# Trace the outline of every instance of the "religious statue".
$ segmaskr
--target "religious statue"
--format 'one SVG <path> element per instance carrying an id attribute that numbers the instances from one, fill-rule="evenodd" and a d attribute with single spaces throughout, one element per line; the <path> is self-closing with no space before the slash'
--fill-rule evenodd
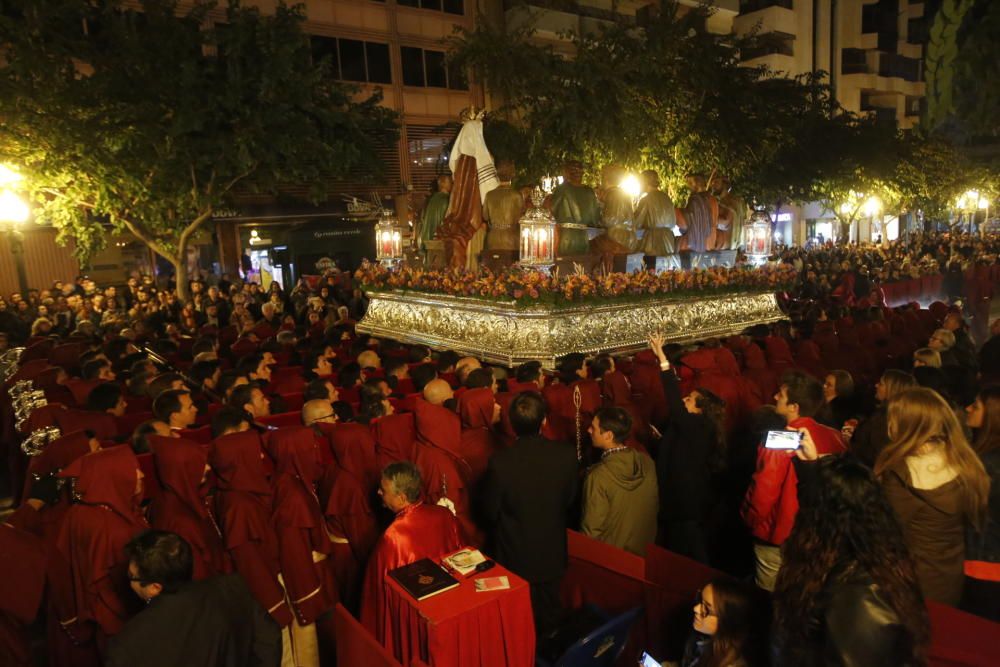
<path id="1" fill-rule="evenodd" d="M 418 237 L 418 249 L 426 251 L 426 242 L 435 239 L 439 228 L 444 219 L 449 206 L 451 192 L 453 184 L 452 176 L 446 174 L 437 177 L 437 191 L 427 201 L 421 219 Z"/>
<path id="2" fill-rule="evenodd" d="M 719 250 L 733 250 L 738 249 L 742 241 L 742 232 L 747 216 L 748 207 L 743 199 L 731 191 L 731 185 L 728 177 L 720 175 L 712 179 L 711 189 L 719 204 L 719 217 L 717 227 L 718 231 L 715 248 Z"/>
<path id="3" fill-rule="evenodd" d="M 707 178 L 702 174 L 689 174 L 686 178 L 687 184 L 691 193 L 683 212 L 687 227 L 686 240 L 687 249 L 697 253 L 702 253 L 714 246 L 719 212 L 717 200 L 707 190 Z"/>
<path id="4" fill-rule="evenodd" d="M 641 174 L 641 183 L 643 196 L 639 201 L 635 211 L 634 220 L 637 229 L 646 230 L 640 248 L 646 257 L 649 266 L 651 258 L 655 267 L 655 257 L 667 257 L 676 258 L 677 248 L 676 233 L 679 229 L 674 203 L 667 194 L 659 189 L 659 176 L 655 170 L 647 170 Z"/>
<path id="5" fill-rule="evenodd" d="M 583 184 L 583 165 L 577 161 L 569 161 L 564 166 L 563 176 L 564 182 L 555 188 L 547 200 L 546 204 L 558 224 L 558 241 L 557 256 L 582 255 L 587 254 L 589 249 L 588 228 L 597 227 L 600 222 L 600 206 L 593 189 Z"/>
<path id="6" fill-rule="evenodd" d="M 454 176 L 455 182 L 452 196 L 438 235 L 443 241 L 447 265 L 453 269 L 477 270 L 479 256 L 484 243 L 486 229 L 483 223 L 483 205 L 487 194 L 499 185 L 493 159 L 486 145 L 483 133 L 484 112 L 474 108 L 463 111 L 461 118 L 463 123 L 452 149 L 449 160 L 449 166 Z"/>
<path id="7" fill-rule="evenodd" d="M 636 238 L 633 217 L 633 204 L 632 197 L 621 188 L 620 184 L 625 176 L 625 170 L 619 165 L 607 165 L 602 172 L 602 190 L 601 197 L 603 206 L 602 211 L 601 224 L 605 231 L 603 236 L 617 245 L 616 253 L 629 253 L 634 251 L 636 244 Z"/>
<path id="8" fill-rule="evenodd" d="M 513 162 L 506 160 L 498 163 L 497 172 L 500 183 L 499 187 L 487 193 L 483 205 L 483 220 L 489 224 L 484 249 L 488 251 L 510 251 L 517 252 L 519 248 L 519 233 L 518 222 L 524 210 L 524 201 L 521 192 L 511 187 L 515 171 Z"/>

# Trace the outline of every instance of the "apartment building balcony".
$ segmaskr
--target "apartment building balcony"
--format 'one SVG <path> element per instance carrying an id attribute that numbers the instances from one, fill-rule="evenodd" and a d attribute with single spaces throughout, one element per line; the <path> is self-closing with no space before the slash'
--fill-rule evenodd
<path id="1" fill-rule="evenodd" d="M 615 22 L 627 22 L 634 21 L 634 17 L 629 17 L 616 13 L 608 2 L 608 8 L 586 5 L 570 0 L 559 0 L 535 3 L 516 0 L 504 0 L 504 12 L 506 25 L 512 29 L 530 27 L 534 29 L 536 38 L 563 41 L 561 35 L 570 32 L 580 34 L 597 33 L 602 26 L 611 25 Z"/>
<path id="2" fill-rule="evenodd" d="M 797 18 L 793 8 L 794 4 L 792 0 L 744 0 L 740 5 L 741 13 L 733 21 L 733 31 L 738 34 L 747 34 L 759 26 L 761 32 L 768 32 L 775 31 L 793 35 L 797 34 Z"/>

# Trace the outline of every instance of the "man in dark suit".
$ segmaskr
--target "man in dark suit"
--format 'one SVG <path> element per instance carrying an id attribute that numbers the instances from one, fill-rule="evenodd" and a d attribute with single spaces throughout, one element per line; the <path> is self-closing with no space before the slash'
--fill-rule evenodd
<path id="1" fill-rule="evenodd" d="M 497 453 L 490 459 L 482 490 L 484 517 L 491 527 L 497 561 L 529 582 L 536 627 L 541 636 L 557 623 L 560 612 L 559 587 L 567 566 L 567 546 L 566 533 L 569 511 L 577 493 L 578 467 L 575 449 L 567 443 L 550 441 L 539 435 L 546 418 L 545 400 L 536 392 L 524 392 L 514 397 L 509 410 L 510 422 L 518 438 L 513 446 Z"/>
<path id="2" fill-rule="evenodd" d="M 191 548 L 184 539 L 173 533 L 152 530 L 141 533 L 125 546 L 129 561 L 128 574 L 132 590 L 149 605 L 126 624 L 123 630 L 110 641 L 105 667 L 141 665 L 145 667 L 175 667 L 179 665 L 197 665 L 203 667 L 276 667 L 281 664 L 282 644 L 280 628 L 254 599 L 239 575 L 223 575 L 197 582 L 191 582 L 193 566 Z"/>

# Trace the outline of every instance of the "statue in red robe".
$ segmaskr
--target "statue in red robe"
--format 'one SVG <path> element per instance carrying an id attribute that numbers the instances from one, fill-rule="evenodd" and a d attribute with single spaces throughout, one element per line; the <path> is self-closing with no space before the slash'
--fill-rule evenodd
<path id="1" fill-rule="evenodd" d="M 200 445 L 190 440 L 150 435 L 148 439 L 153 453 L 153 461 L 162 489 L 153 499 L 150 517 L 152 526 L 158 530 L 173 532 L 184 538 L 191 546 L 194 563 L 193 580 L 199 580 L 232 571 L 232 565 L 223 543 L 221 530 L 208 504 L 206 479 L 208 455 Z"/>
<path id="2" fill-rule="evenodd" d="M 386 574 L 391 570 L 424 558 L 435 560 L 462 547 L 458 532 L 458 523 L 449 509 L 421 502 L 422 482 L 419 471 L 413 463 L 397 462 L 386 467 L 381 478 L 379 491 L 384 503 L 396 516 L 377 543 L 368 564 L 362 593 L 361 622 L 385 647 L 393 647 L 395 633 L 395 626 L 400 610 L 390 603 L 386 591 Z"/>

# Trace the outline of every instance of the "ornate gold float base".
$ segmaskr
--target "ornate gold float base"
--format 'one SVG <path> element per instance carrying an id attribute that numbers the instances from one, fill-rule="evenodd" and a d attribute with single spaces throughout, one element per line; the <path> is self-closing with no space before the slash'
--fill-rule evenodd
<path id="1" fill-rule="evenodd" d="M 502 365 L 513 366 L 529 360 L 538 360 L 547 368 L 554 367 L 556 358 L 572 352 L 589 354 L 634 352 L 646 347 L 648 334 L 660 331 L 669 342 L 682 342 L 734 334 L 756 324 L 772 322 L 783 318 L 774 293 L 717 295 L 571 308 L 516 308 L 513 302 L 485 302 L 480 300 L 412 292 L 368 292 L 370 302 L 366 315 L 357 325 L 357 331 L 414 344 L 424 344 L 436 349 L 450 349 Z"/>

